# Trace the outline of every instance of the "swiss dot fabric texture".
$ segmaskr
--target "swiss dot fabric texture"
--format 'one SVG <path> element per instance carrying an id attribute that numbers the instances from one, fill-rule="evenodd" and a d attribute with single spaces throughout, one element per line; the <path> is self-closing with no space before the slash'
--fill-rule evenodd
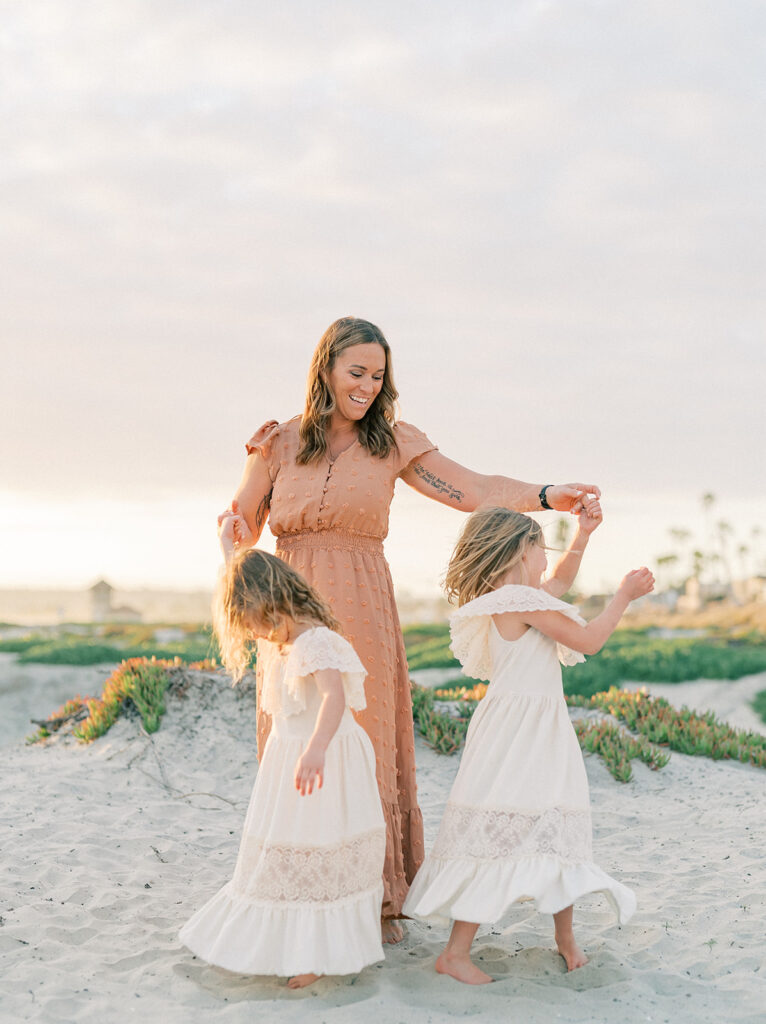
<path id="1" fill-rule="evenodd" d="M 413 460 L 437 447 L 416 427 L 400 421 L 394 428 L 397 447 L 384 459 L 371 455 L 358 440 L 335 458 L 298 466 L 300 416 L 274 428 L 262 442 L 246 446 L 249 453 L 257 450 L 265 462 L 273 485 L 268 526 L 277 538 L 277 554 L 302 574 L 327 600 L 368 673 L 365 683 L 367 708 L 354 714 L 372 741 L 376 759 L 376 773 L 387 828 L 383 912 L 387 917 L 399 914 L 410 883 L 424 857 L 422 817 L 417 802 L 411 694 L 404 644 L 394 598 L 393 586 L 382 543 L 388 532 L 389 510 L 397 478 Z M 270 716 L 260 711 L 258 718 L 258 748 L 261 755 L 270 730 Z M 262 679 L 259 672 L 259 699 Z"/>

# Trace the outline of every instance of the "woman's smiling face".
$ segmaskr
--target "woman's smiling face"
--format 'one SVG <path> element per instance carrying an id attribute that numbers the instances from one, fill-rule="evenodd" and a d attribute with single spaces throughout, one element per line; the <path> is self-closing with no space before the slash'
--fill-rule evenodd
<path id="1" fill-rule="evenodd" d="M 336 405 L 336 411 L 343 419 L 354 422 L 360 422 L 382 389 L 386 366 L 386 353 L 381 345 L 372 342 L 352 345 L 342 351 L 337 357 L 334 364 L 327 377 L 327 382 L 332 390 Z"/>

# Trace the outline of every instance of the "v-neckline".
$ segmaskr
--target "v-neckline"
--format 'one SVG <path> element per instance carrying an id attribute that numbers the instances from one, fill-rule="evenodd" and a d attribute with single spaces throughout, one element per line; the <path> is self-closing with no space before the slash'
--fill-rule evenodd
<path id="1" fill-rule="evenodd" d="M 339 458 L 349 450 L 359 443 L 358 435 L 345 448 L 344 448 L 333 457 L 331 457 L 329 449 L 329 444 L 326 453 L 327 460 L 332 467 Z"/>

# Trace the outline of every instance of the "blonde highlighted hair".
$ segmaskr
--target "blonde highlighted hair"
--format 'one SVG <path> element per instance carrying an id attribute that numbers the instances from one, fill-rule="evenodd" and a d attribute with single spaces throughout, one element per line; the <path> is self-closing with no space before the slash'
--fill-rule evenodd
<path id="1" fill-rule="evenodd" d="M 235 682 L 241 679 L 249 665 L 254 645 L 250 635 L 252 620 L 277 628 L 284 618 L 323 625 L 336 632 L 342 631 L 339 623 L 324 600 L 301 575 L 280 558 L 252 547 L 237 555 L 228 563 L 220 580 L 213 604 L 213 626 L 220 649 L 223 663 Z"/>
<path id="2" fill-rule="evenodd" d="M 511 569 L 519 563 L 530 545 L 543 543 L 543 534 L 540 525 L 528 516 L 502 507 L 488 507 L 477 510 L 467 518 L 455 547 L 445 577 L 444 584 L 449 600 L 461 605 L 496 588 L 498 581 Z"/>
<path id="3" fill-rule="evenodd" d="M 337 404 L 328 377 L 339 354 L 353 345 L 372 343 L 379 344 L 385 353 L 386 363 L 381 390 L 357 426 L 359 442 L 372 454 L 384 458 L 396 447 L 393 429 L 398 393 L 394 384 L 391 354 L 390 348 L 381 330 L 369 321 L 353 317 L 346 317 L 337 320 L 328 327 L 315 349 L 308 377 L 305 406 L 299 430 L 301 445 L 296 457 L 297 464 L 309 464 L 323 458 L 327 451 L 326 429 Z"/>

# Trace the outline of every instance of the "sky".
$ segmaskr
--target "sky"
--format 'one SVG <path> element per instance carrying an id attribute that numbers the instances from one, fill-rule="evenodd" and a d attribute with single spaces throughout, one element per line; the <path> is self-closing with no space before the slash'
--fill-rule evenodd
<path id="1" fill-rule="evenodd" d="M 758 568 L 753 530 L 766 521 L 763 280 L 766 264 L 766 9 L 758 2 L 426 2 L 306 3 L 39 0 L 35 5 L 0 4 L 0 255 L 4 264 L 0 406 L 0 586 L 86 586 L 101 575 L 117 586 L 209 586 L 219 565 L 214 523 L 240 478 L 246 439 L 263 420 L 300 413 L 311 352 L 329 322 L 349 313 L 378 323 L 391 344 L 402 417 L 424 430 L 446 455 L 473 469 L 543 483 L 585 478 L 601 485 L 605 517 L 580 576 L 584 588 L 608 589 L 629 569 L 673 550 L 668 528 L 688 527 L 698 546 L 711 545 L 714 521 L 732 524 L 731 544 L 752 549 L 743 571 Z M 435 590 L 463 518 L 401 486 L 395 499 L 387 551 L 396 585 L 422 594 Z M 711 513 L 702 513 L 702 494 L 717 496 Z"/>

